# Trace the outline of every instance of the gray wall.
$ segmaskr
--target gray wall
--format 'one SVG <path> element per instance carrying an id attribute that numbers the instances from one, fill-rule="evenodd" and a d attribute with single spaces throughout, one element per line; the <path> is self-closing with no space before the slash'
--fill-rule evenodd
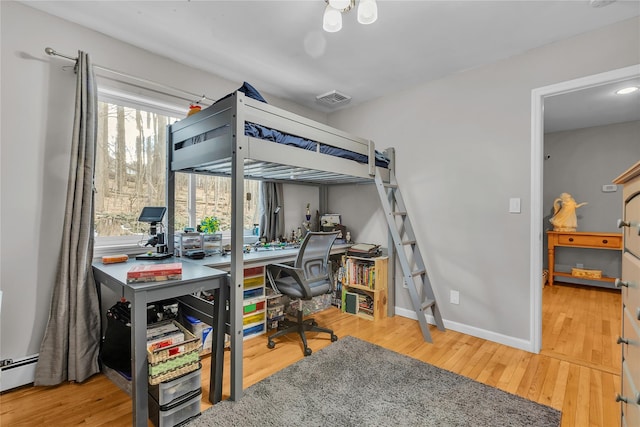
<path id="1" fill-rule="evenodd" d="M 395 146 L 398 167 L 397 176 L 422 249 L 446 324 L 450 328 L 523 348 L 533 348 L 531 317 L 532 293 L 530 284 L 531 158 L 531 91 L 536 88 L 640 63 L 639 29 L 640 21 L 636 18 L 533 50 L 518 56 L 420 85 L 329 116 L 331 125 L 373 140 L 380 147 Z M 362 190 L 353 188 L 330 193 L 332 205 L 342 205 L 341 211 L 346 222 L 357 228 L 358 239 L 386 241 L 384 221 L 380 211 L 372 213 L 360 203 L 341 203 L 352 199 Z M 396 282 L 398 312 L 411 312 L 407 291 Z M 522 198 L 522 214 L 511 214 L 507 211 L 511 197 Z M 453 305 L 448 302 L 451 289 L 460 291 L 460 305 Z"/>
<path id="2" fill-rule="evenodd" d="M 620 232 L 616 226 L 616 220 L 621 216 L 622 198 L 621 187 L 615 192 L 602 192 L 602 186 L 609 183 L 640 158 L 640 121 L 636 121 L 604 126 L 599 126 L 570 131 L 558 132 L 545 134 L 544 141 L 545 160 L 543 173 L 544 179 L 543 200 L 544 230 L 553 229 L 548 221 L 553 213 L 553 201 L 563 192 L 569 192 L 578 203 L 585 202 L 589 203 L 577 209 L 578 223 L 578 231 Z M 621 277 L 621 253 L 616 251 L 561 248 L 556 250 L 556 270 L 561 271 L 569 271 L 579 263 L 586 268 L 601 269 L 605 275 L 612 277 Z M 604 283 L 582 281 L 569 279 L 573 282 L 600 285 Z M 547 265 L 546 238 L 544 241 L 545 265 Z"/>

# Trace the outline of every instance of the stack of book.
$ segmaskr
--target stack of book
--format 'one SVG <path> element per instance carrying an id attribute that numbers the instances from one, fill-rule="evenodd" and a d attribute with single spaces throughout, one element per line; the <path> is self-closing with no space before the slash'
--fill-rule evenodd
<path id="1" fill-rule="evenodd" d="M 137 283 L 172 280 L 178 280 L 182 278 L 182 263 L 168 263 L 164 264 L 149 264 L 133 266 L 127 273 L 127 283 Z"/>
<path id="2" fill-rule="evenodd" d="M 147 349 L 151 351 L 170 346 L 185 341 L 185 335 L 177 325 L 173 322 L 163 322 L 163 323 L 150 326 L 147 329 Z M 174 352 L 179 353 L 179 349 Z"/>

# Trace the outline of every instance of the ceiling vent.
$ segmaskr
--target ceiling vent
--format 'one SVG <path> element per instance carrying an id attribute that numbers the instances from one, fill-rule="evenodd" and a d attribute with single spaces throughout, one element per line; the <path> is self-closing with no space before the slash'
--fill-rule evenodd
<path id="1" fill-rule="evenodd" d="M 318 102 L 328 106 L 333 107 L 348 103 L 351 99 L 351 97 L 341 93 L 335 90 L 322 94 L 315 97 Z"/>

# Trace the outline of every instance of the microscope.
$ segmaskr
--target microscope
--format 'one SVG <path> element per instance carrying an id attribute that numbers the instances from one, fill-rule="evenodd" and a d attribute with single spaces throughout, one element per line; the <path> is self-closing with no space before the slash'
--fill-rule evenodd
<path id="1" fill-rule="evenodd" d="M 149 246 L 157 248 L 155 252 L 152 251 L 136 256 L 136 259 L 141 260 L 157 260 L 171 257 L 173 255 L 168 253 L 168 248 L 165 239 L 165 233 L 163 232 L 158 233 L 158 223 L 163 224 L 161 223 L 166 211 L 166 207 L 144 207 L 139 217 L 138 221 L 148 223 L 150 224 L 150 237 L 144 246 L 145 247 Z"/>

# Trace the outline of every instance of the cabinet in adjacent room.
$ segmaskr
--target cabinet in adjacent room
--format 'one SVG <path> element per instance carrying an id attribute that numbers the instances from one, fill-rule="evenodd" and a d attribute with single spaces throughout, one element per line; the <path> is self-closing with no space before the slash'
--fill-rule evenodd
<path id="1" fill-rule="evenodd" d="M 622 347 L 622 357 L 621 390 L 617 397 L 621 404 L 621 426 L 640 426 L 640 161 L 617 178 L 613 183 L 623 185 L 623 211 L 622 218 L 618 222 L 618 226 L 623 229 L 624 243 L 622 266 L 622 278 L 616 281 L 616 285 L 622 289 L 622 328 L 621 335 L 618 341 Z"/>

